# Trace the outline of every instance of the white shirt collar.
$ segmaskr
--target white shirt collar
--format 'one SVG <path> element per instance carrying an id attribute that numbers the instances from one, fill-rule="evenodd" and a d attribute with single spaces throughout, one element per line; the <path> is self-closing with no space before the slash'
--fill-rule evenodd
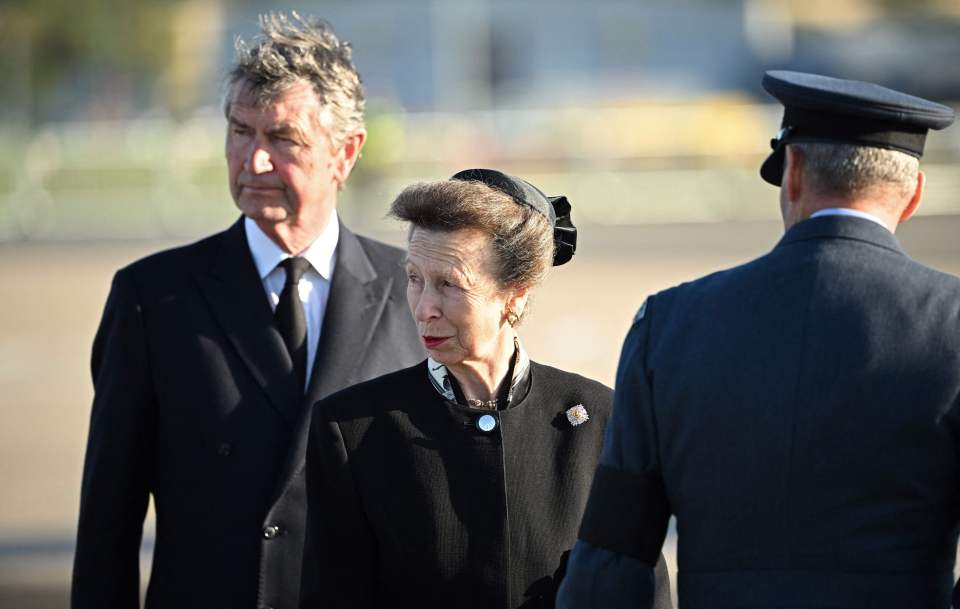
<path id="1" fill-rule="evenodd" d="M 331 280 L 335 259 L 335 254 L 339 236 L 339 224 L 337 215 L 335 210 L 323 231 L 300 255 L 308 260 L 314 269 L 326 280 Z M 266 278 L 276 267 L 279 263 L 290 256 L 266 235 L 254 221 L 246 216 L 244 223 L 247 241 L 259 275 L 261 279 Z"/>
<path id="2" fill-rule="evenodd" d="M 856 217 L 872 221 L 882 226 L 889 231 L 889 229 L 883 221 L 876 216 L 862 211 L 849 208 L 826 208 L 817 211 L 810 216 L 811 219 L 818 217 L 835 215 L 838 216 L 843 216 Z"/>

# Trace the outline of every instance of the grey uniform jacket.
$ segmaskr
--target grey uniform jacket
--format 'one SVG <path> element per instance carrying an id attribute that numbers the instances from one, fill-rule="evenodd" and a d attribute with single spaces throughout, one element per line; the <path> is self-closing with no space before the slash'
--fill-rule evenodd
<path id="1" fill-rule="evenodd" d="M 924 267 L 904 254 L 893 235 L 868 219 L 832 216 L 806 220 L 791 228 L 771 253 L 745 265 L 662 292 L 649 299 L 625 341 L 617 378 L 613 414 L 581 531 L 558 602 L 559 607 L 642 607 L 649 592 L 649 558 L 660 546 L 670 513 L 678 522 L 678 600 L 683 608 L 737 607 L 874 608 L 949 607 L 960 510 L 960 279 Z"/>
<path id="2" fill-rule="evenodd" d="M 303 396 L 250 253 L 241 219 L 226 231 L 189 246 L 163 252 L 139 261 L 117 272 L 93 348 L 92 362 L 95 392 L 84 472 L 72 595 L 73 608 L 124 609 L 139 606 L 139 552 L 143 519 L 150 495 L 156 505 L 157 533 L 146 607 L 212 608 L 297 607 L 303 560 L 305 513 L 304 459 L 312 403 L 343 387 L 419 361 L 424 355 L 405 300 L 401 250 L 355 235 L 341 225 L 335 269 L 310 386 Z"/>

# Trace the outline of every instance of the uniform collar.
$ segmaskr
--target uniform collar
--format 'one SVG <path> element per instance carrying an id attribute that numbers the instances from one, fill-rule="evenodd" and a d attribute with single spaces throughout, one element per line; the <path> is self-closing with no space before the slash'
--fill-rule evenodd
<path id="1" fill-rule="evenodd" d="M 248 217 L 244 217 L 244 226 L 248 245 L 261 280 L 265 279 L 282 261 L 290 256 L 265 234 L 255 222 Z M 335 253 L 339 238 L 339 221 L 335 210 L 323 231 L 300 255 L 307 259 L 315 270 L 326 280 L 331 280 L 335 261 Z"/>
<path id="2" fill-rule="evenodd" d="M 867 219 L 846 215 L 824 215 L 814 218 L 810 218 L 793 225 L 784 235 L 776 247 L 813 239 L 835 238 L 854 240 L 869 243 L 893 251 L 902 255 L 906 255 L 896 238 L 889 230 L 875 222 Z"/>
<path id="3" fill-rule="evenodd" d="M 885 223 L 878 217 L 872 214 L 858 210 L 849 208 L 825 208 L 813 213 L 810 218 L 814 218 L 833 215 L 840 216 L 856 217 L 872 221 L 889 230 Z"/>

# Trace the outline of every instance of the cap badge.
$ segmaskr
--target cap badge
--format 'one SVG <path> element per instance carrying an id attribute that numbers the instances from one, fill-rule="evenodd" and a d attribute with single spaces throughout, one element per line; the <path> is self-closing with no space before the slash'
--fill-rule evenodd
<path id="1" fill-rule="evenodd" d="M 782 141 L 789 135 L 793 128 L 789 126 L 786 126 L 781 128 L 773 139 L 771 139 L 770 144 L 771 149 L 776 150 L 780 143 Z"/>

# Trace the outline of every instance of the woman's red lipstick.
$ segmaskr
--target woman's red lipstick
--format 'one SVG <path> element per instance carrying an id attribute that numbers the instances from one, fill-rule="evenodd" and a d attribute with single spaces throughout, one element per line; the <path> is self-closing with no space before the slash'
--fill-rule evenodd
<path id="1" fill-rule="evenodd" d="M 446 341 L 449 337 L 423 336 L 422 337 L 424 344 L 427 349 L 433 349 L 439 346 Z"/>

